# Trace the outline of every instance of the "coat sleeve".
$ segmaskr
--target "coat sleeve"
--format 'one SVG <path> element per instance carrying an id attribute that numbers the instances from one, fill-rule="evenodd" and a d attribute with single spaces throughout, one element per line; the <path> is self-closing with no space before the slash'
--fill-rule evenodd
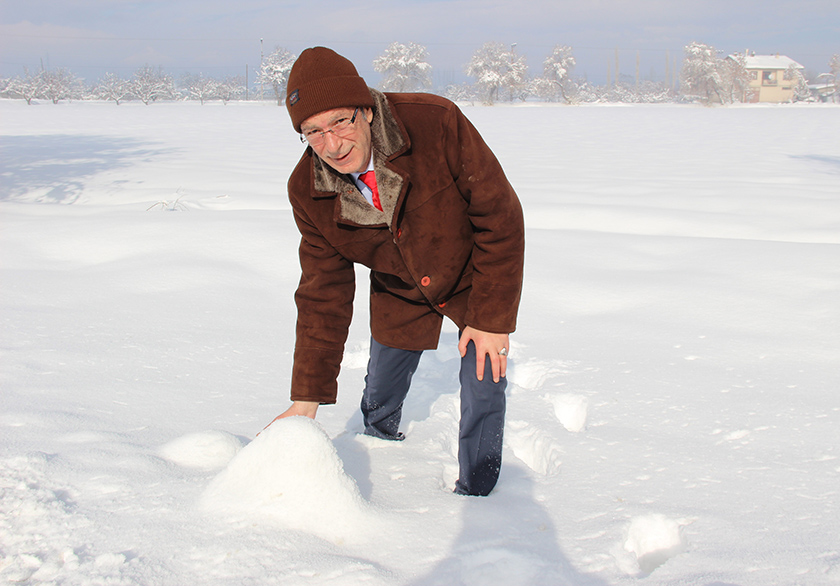
<path id="1" fill-rule="evenodd" d="M 301 234 L 299 253 L 301 269 L 301 279 L 295 294 L 297 309 L 296 341 L 291 386 L 291 400 L 315 401 L 324 404 L 336 403 L 337 393 L 337 379 L 352 316 L 355 290 L 355 272 L 353 263 L 342 257 L 324 238 L 302 209 L 293 203 L 294 217 Z"/>
<path id="2" fill-rule="evenodd" d="M 520 202 L 495 156 L 474 127 L 457 107 L 452 106 L 445 149 L 450 170 L 462 195 L 468 203 L 468 213 L 473 232 L 472 262 L 474 271 L 465 320 L 466 325 L 485 331 L 496 333 L 509 333 L 515 330 L 524 272 L 524 220 Z"/>

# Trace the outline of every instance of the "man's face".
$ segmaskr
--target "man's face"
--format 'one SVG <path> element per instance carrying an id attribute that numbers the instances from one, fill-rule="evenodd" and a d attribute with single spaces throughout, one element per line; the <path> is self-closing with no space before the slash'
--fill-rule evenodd
<path id="1" fill-rule="evenodd" d="M 371 134 L 370 123 L 373 117 L 373 111 L 369 108 L 360 109 L 353 124 L 348 127 L 348 132 L 343 132 L 344 137 L 328 131 L 337 121 L 352 118 L 355 108 L 346 108 L 342 107 L 325 111 L 310 117 L 301 124 L 301 131 L 305 136 L 313 132 L 325 132 L 323 144 L 311 145 L 316 154 L 325 162 L 340 173 L 346 174 L 365 171 L 371 158 Z"/>

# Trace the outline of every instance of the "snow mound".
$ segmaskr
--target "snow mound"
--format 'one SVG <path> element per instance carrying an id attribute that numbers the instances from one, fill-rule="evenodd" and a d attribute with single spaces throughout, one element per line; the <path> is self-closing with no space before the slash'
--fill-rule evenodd
<path id="1" fill-rule="evenodd" d="M 291 417 L 275 421 L 239 452 L 229 464 L 208 486 L 201 498 L 200 505 L 206 510 L 226 515 L 244 516 L 264 522 L 268 520 L 336 542 L 341 542 L 360 536 L 363 531 L 371 530 L 376 513 L 361 496 L 354 480 L 346 474 L 332 441 L 315 421 L 305 417 Z"/>
<path id="2" fill-rule="evenodd" d="M 588 402 L 586 398 L 580 395 L 568 394 L 560 394 L 556 395 L 549 395 L 545 398 L 553 405 L 556 417 L 565 428 L 570 432 L 576 433 L 585 429 L 588 415 Z"/>
<path id="3" fill-rule="evenodd" d="M 626 559 L 619 559 L 620 564 L 627 573 L 633 574 L 640 573 L 646 576 L 673 557 L 685 551 L 686 544 L 681 529 L 681 524 L 661 514 L 652 514 L 633 518 L 628 528 L 623 548 L 624 552 L 635 558 L 635 563 Z"/>
<path id="4" fill-rule="evenodd" d="M 175 439 L 161 447 L 159 451 L 160 456 L 169 462 L 186 467 L 208 470 L 217 470 L 222 468 L 230 462 L 242 448 L 243 442 L 235 436 L 221 431 L 207 431 L 188 434 Z"/>

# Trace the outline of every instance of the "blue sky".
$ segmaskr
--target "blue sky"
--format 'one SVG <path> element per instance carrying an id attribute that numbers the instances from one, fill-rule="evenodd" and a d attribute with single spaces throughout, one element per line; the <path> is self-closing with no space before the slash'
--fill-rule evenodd
<path id="1" fill-rule="evenodd" d="M 540 74 L 543 60 L 555 44 L 571 45 L 579 64 L 574 73 L 603 84 L 608 71 L 614 71 L 617 52 L 621 74 L 635 77 L 637 58 L 641 78 L 661 79 L 681 61 L 683 47 L 692 41 L 707 42 L 726 54 L 747 49 L 760 53 L 784 53 L 815 73 L 826 71 L 831 54 L 840 53 L 840 3 L 836 0 L 803 0 L 784 2 L 776 0 L 697 0 L 690 2 L 659 0 L 454 0 L 326 1 L 240 0 L 236 2 L 217 0 L 2 0 L 0 7 L 0 76 L 22 74 L 23 68 L 64 67 L 93 82 L 107 70 L 129 77 L 137 67 L 147 64 L 161 67 L 175 75 L 185 71 L 218 76 L 244 73 L 247 64 L 252 74 L 260 62 L 260 48 L 267 53 L 279 45 L 296 54 L 308 46 L 328 45 L 351 59 L 373 86 L 379 80 L 370 63 L 392 42 L 415 42 L 427 46 L 437 82 L 464 81 L 463 69 L 473 52 L 488 40 L 516 46 L 516 50 L 527 57 L 531 74 Z"/>

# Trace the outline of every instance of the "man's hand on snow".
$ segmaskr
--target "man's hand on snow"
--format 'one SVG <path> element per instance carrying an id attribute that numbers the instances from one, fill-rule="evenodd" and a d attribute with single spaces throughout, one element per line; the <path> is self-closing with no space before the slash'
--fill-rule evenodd
<path id="1" fill-rule="evenodd" d="M 272 422 L 267 425 L 264 429 L 268 428 L 271 424 L 280 419 L 293 416 L 304 416 L 315 419 L 319 404 L 318 402 L 304 401 L 294 401 L 292 405 L 283 413 L 277 416 Z"/>

